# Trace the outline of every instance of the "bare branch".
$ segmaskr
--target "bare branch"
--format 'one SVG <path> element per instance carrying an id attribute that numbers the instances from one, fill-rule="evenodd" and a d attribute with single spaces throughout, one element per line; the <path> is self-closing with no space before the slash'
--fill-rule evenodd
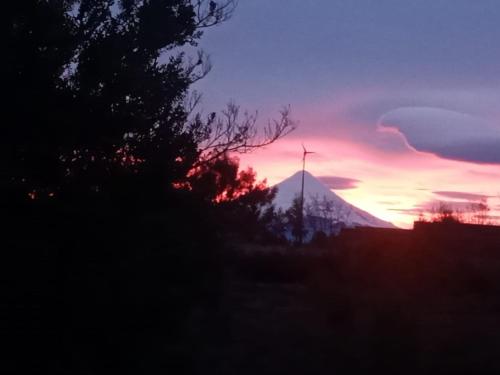
<path id="1" fill-rule="evenodd" d="M 209 55 L 202 50 L 198 50 L 195 58 L 189 56 L 185 64 L 185 73 L 188 78 L 192 84 L 204 78 L 210 72 L 212 68 L 212 64 Z"/>
<path id="2" fill-rule="evenodd" d="M 237 0 L 211 1 L 213 0 L 196 0 L 192 2 L 196 16 L 196 27 L 199 29 L 211 27 L 226 21 L 231 18 L 237 6 Z"/>
<path id="3" fill-rule="evenodd" d="M 259 148 L 267 146 L 288 134 L 295 129 L 296 125 L 291 118 L 291 112 L 290 107 L 286 107 L 281 110 L 279 120 L 275 120 L 269 121 L 266 127 L 260 133 L 257 123 L 258 112 L 253 113 L 245 112 L 240 116 L 240 107 L 233 103 L 229 103 L 218 118 L 212 113 L 209 121 L 200 134 L 204 134 L 205 138 L 200 140 L 200 146 L 199 150 L 201 157 L 201 162 L 205 162 L 213 160 L 227 153 L 247 153 Z M 200 128 L 201 124 L 196 124 Z"/>

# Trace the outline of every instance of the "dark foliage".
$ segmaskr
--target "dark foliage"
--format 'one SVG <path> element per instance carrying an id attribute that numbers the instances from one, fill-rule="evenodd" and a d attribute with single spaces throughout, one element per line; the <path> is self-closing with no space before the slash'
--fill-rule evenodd
<path id="1" fill-rule="evenodd" d="M 5 56 L 2 60 L 4 111 L 0 149 L 0 204 L 9 221 L 3 238 L 2 267 L 6 324 L 2 334 L 11 347 L 1 372 L 38 373 L 163 373 L 174 368 L 178 374 L 191 372 L 190 349 L 182 345 L 187 323 L 195 307 L 216 303 L 221 269 L 218 254 L 230 215 L 250 223 L 248 231 L 254 237 L 263 205 L 272 198 L 272 191 L 256 183 L 253 171 L 238 172 L 238 164 L 219 159 L 229 151 L 246 151 L 270 143 L 287 133 L 293 126 L 285 109 L 280 120 L 269 125 L 263 138 L 256 140 L 255 117 L 245 115 L 240 122 L 237 107 L 231 104 L 221 119 L 212 113 L 206 119 L 192 112 L 200 96 L 189 94 L 189 87 L 209 71 L 209 62 L 202 52 L 191 58 L 178 47 L 195 46 L 204 29 L 230 18 L 235 1 L 145 0 L 28 0 L 5 2 L 2 13 Z M 206 190 L 216 174 L 216 191 Z M 191 183 L 194 189 L 181 188 Z M 204 176 L 198 182 L 193 176 Z"/>
<path id="2" fill-rule="evenodd" d="M 268 226 L 270 221 L 274 219 L 272 203 L 276 193 L 276 189 L 267 187 L 265 180 L 260 182 L 256 181 L 256 174 L 250 167 L 246 170 L 239 170 L 239 163 L 238 159 L 225 154 L 204 164 L 192 171 L 188 179 L 186 186 L 193 194 L 204 200 L 207 205 L 212 208 L 212 213 L 217 222 L 221 224 L 226 234 L 232 236 L 232 240 L 247 241 L 269 241 L 274 235 Z"/>
<path id="3" fill-rule="evenodd" d="M 339 236 L 329 238 L 329 247 L 325 250 L 311 248 L 267 248 L 254 246 L 253 251 L 238 254 L 232 261 L 233 274 L 224 281 L 228 291 L 226 297 L 225 334 L 206 337 L 205 350 L 214 373 L 227 374 L 283 373 L 292 374 L 380 374 L 494 374 L 499 372 L 500 366 L 497 359 L 500 353 L 497 343 L 500 338 L 500 326 L 498 293 L 500 289 L 500 258 L 498 251 L 500 244 L 500 227 L 446 223 L 419 223 L 414 230 L 367 228 L 345 229 Z M 207 324 L 218 320 L 215 314 Z"/>
<path id="4" fill-rule="evenodd" d="M 182 53 L 173 54 L 172 48 L 196 41 L 201 34 L 197 31 L 197 18 L 194 6 L 186 1 L 91 1 L 26 1 L 10 6 L 6 13 L 8 29 L 8 46 L 6 68 L 6 98 L 7 120 L 3 127 L 2 162 L 9 167 L 3 168 L 2 185 L 15 183 L 15 187 L 26 197 L 30 194 L 39 199 L 60 195 L 89 194 L 97 190 L 111 191 L 111 185 L 124 184 L 116 179 L 132 178 L 140 168 L 142 183 L 154 185 L 163 179 L 163 191 L 171 179 L 182 177 L 197 157 L 197 142 L 186 125 L 188 114 L 184 103 L 189 85 L 204 73 L 197 70 L 204 64 L 203 59 L 189 63 Z M 184 162 L 176 162 L 180 156 Z"/>

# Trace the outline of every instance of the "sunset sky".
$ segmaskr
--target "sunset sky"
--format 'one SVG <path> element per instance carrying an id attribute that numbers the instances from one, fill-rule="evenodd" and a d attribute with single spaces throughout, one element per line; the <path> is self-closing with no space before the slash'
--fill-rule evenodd
<path id="1" fill-rule="evenodd" d="M 497 0 L 416 0 L 412 1 L 388 0 L 240 0 L 238 9 L 230 21 L 206 33 L 199 46 L 212 56 L 213 70 L 197 87 L 204 97 L 202 108 L 206 111 L 221 110 L 230 99 L 249 111 L 258 110 L 261 123 L 277 116 L 282 105 L 290 105 L 299 126 L 295 132 L 264 150 L 240 157 L 243 167 L 250 165 L 271 184 L 277 183 L 301 168 L 301 142 L 317 153 L 309 156 L 307 168 L 311 173 L 322 178 L 333 190 L 351 203 L 399 226 L 409 227 L 419 213 L 435 206 L 438 201 L 452 202 L 455 207 L 465 211 L 473 204 L 485 199 L 491 208 L 492 218 L 500 217 L 500 4 Z"/>

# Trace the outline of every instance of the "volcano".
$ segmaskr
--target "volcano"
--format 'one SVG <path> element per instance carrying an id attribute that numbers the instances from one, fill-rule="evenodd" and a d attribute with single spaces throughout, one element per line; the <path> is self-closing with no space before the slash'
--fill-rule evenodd
<path id="1" fill-rule="evenodd" d="M 310 173 L 306 171 L 304 174 L 304 209 L 306 217 L 320 217 L 325 215 L 325 206 L 329 208 L 329 218 L 336 223 L 346 227 L 362 227 L 396 228 L 392 223 L 382 220 L 344 200 L 336 194 Z M 301 188 L 302 171 L 299 171 L 274 186 L 278 189 L 274 202 L 275 207 L 284 211 L 291 207 L 294 198 L 300 196 Z"/>

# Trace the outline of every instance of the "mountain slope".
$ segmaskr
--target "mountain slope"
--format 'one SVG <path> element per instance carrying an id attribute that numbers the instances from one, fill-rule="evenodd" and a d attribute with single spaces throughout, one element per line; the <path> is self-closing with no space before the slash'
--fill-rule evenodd
<path id="1" fill-rule="evenodd" d="M 359 208 L 347 202 L 333 192 L 326 186 L 308 172 L 305 172 L 304 181 L 304 207 L 310 207 L 314 204 L 314 200 L 318 201 L 327 201 L 336 208 L 336 211 L 342 213 L 342 218 L 338 217 L 348 226 L 363 226 L 387 228 L 396 228 L 392 223 L 382 220 Z M 278 191 L 274 201 L 275 206 L 284 210 L 288 209 L 291 205 L 295 196 L 300 195 L 301 187 L 302 171 L 299 171 L 276 185 Z"/>

